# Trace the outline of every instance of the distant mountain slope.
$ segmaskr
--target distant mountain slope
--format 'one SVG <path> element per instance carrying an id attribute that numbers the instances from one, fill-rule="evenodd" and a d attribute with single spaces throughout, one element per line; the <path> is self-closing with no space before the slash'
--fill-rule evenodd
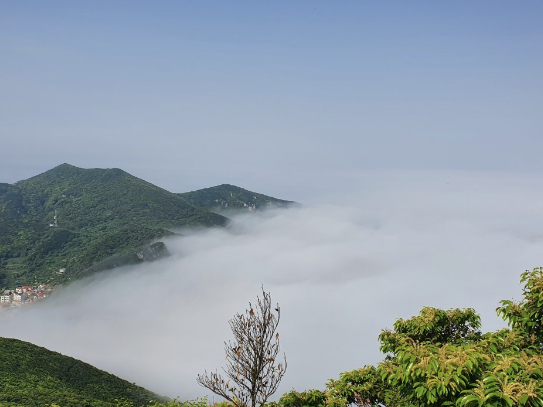
<path id="1" fill-rule="evenodd" d="M 169 228 L 200 226 L 221 226 L 226 224 L 227 218 L 197 207 L 181 197 L 131 175 L 119 169 L 83 169 L 67 164 L 63 164 L 44 173 L 15 184 L 0 184 L 0 288 L 6 288 L 18 282 L 30 284 L 44 282 L 56 283 L 68 280 L 96 263 L 118 254 L 136 253 L 143 246 L 170 233 Z M 59 276 L 59 269 L 66 269 L 65 273 Z"/>
<path id="2" fill-rule="evenodd" d="M 50 405 L 54 403 L 63 407 L 79 407 L 84 406 L 101 407 L 118 406 L 116 400 L 125 400 L 132 403 L 136 406 L 148 405 L 150 400 L 165 401 L 164 398 L 143 388 L 75 359 L 26 342 L 14 339 L 0 338 L 0 405 L 8 407 L 41 407 Z"/>
<path id="3" fill-rule="evenodd" d="M 131 175 L 119 169 L 81 169 L 65 163 L 51 170 L 27 180 L 18 182 L 15 186 L 19 188 L 28 206 L 41 221 L 47 223 L 53 219 L 55 209 L 59 211 L 59 223 L 69 228 L 90 228 L 106 222 L 110 224 L 123 224 L 128 221 L 150 227 L 209 226 L 224 225 L 226 219 L 193 206 L 185 200 L 175 199 L 179 196 Z"/>
<path id="4" fill-rule="evenodd" d="M 246 190 L 237 186 L 226 184 L 179 194 L 178 195 L 194 205 L 200 208 L 211 210 L 222 209 L 238 209 L 255 210 L 273 207 L 286 207 L 297 204 L 295 202 L 283 200 Z"/>

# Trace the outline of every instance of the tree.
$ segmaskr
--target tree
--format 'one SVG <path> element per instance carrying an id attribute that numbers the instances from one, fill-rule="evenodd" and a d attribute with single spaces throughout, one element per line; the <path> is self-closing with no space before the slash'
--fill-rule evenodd
<path id="1" fill-rule="evenodd" d="M 331 407 L 344 407 L 352 403 L 362 406 L 378 406 L 397 407 L 412 406 L 423 407 L 444 406 L 471 407 L 490 406 L 495 407 L 534 406 L 543 407 L 543 313 L 543 267 L 522 273 L 521 282 L 525 283 L 522 302 L 503 301 L 497 311 L 509 324 L 511 328 L 483 334 L 479 333 L 480 317 L 471 309 L 442 310 L 426 307 L 416 316 L 408 320 L 397 319 L 393 330 L 385 330 L 379 336 L 382 351 L 386 353 L 385 360 L 375 367 L 369 366 L 341 374 L 339 380 L 331 380 L 328 385 L 326 406 Z"/>
<path id="2" fill-rule="evenodd" d="M 521 274 L 521 283 L 525 284 L 523 290 L 523 300 L 518 303 L 510 300 L 501 301 L 502 306 L 497 308 L 497 313 L 505 320 L 506 320 L 511 328 L 523 334 L 533 344 L 543 348 L 543 267 L 538 267 L 531 271 L 527 270 Z"/>
<path id="3" fill-rule="evenodd" d="M 263 406 L 271 395 L 276 391 L 280 382 L 286 371 L 287 364 L 285 355 L 283 353 L 283 362 L 276 363 L 280 348 L 279 343 L 279 335 L 276 331 L 280 318 L 280 306 L 272 307 L 270 294 L 262 290 L 262 298 L 258 298 L 254 308 L 250 302 L 249 307 L 244 314 L 237 314 L 229 322 L 234 338 L 233 342 L 225 342 L 225 347 L 227 366 L 223 369 L 227 378 L 216 372 L 206 373 L 197 377 L 197 382 L 204 387 L 232 402 L 238 407 L 252 407 Z"/>

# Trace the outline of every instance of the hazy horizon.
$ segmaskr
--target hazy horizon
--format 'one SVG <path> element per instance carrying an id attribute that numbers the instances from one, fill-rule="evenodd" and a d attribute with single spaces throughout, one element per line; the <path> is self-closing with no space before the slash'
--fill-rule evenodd
<path id="1" fill-rule="evenodd" d="M 458 1 L 450 3 L 390 1 L 386 4 L 352 1 L 337 3 L 314 1 L 260 3 L 203 1 L 197 2 L 96 1 L 91 3 L 28 0 L 23 2 L 7 1 L 0 3 L 0 73 L 0 135 L 0 182 L 17 182 L 66 162 L 84 168 L 119 168 L 173 192 L 183 192 L 225 183 L 296 201 L 318 200 L 320 193 L 346 188 L 351 179 L 371 170 L 471 171 L 542 174 L 543 164 L 539 153 L 543 148 L 543 102 L 542 3 L 538 1 Z"/>

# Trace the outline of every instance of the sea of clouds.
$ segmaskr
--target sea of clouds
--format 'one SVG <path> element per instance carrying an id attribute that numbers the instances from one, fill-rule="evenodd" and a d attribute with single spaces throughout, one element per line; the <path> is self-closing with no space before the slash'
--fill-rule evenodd
<path id="1" fill-rule="evenodd" d="M 421 172 L 399 173 L 375 172 L 349 179 L 349 187 L 297 208 L 233 215 L 231 224 L 225 229 L 183 231 L 184 237 L 166 240 L 172 256 L 162 261 L 105 272 L 60 290 L 41 304 L 0 314 L 0 335 L 25 340 L 82 360 L 163 395 L 185 399 L 210 394 L 195 382 L 197 374 L 224 366 L 223 342 L 232 338 L 227 321 L 254 301 L 263 287 L 281 307 L 280 335 L 282 348 L 288 359 L 288 369 L 277 396 L 291 389 L 323 388 L 328 379 L 338 377 L 339 373 L 381 361 L 377 337 L 382 329 L 391 328 L 396 319 L 416 315 L 423 306 L 474 308 L 482 315 L 483 331 L 494 330 L 505 325 L 494 313 L 501 299 L 521 299 L 520 272 L 543 264 L 543 181 L 535 176 L 448 172 L 433 173 Z"/>

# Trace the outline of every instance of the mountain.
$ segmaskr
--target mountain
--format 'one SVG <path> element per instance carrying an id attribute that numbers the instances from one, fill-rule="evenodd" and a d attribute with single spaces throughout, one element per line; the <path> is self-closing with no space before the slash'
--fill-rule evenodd
<path id="1" fill-rule="evenodd" d="M 212 210 L 237 209 L 252 211 L 272 207 L 286 207 L 296 205 L 296 202 L 283 200 L 246 190 L 236 186 L 227 184 L 223 184 L 218 186 L 202 189 L 195 191 L 177 194 L 195 206 L 203 209 Z"/>
<path id="2" fill-rule="evenodd" d="M 151 400 L 163 402 L 165 398 L 78 360 L 20 340 L 5 338 L 0 338 L 0 405 L 8 407 L 38 407 L 48 406 L 53 403 L 63 407 L 77 407 L 84 406 L 101 407 L 118 406 L 117 400 L 123 400 L 136 406 L 148 405 Z"/>
<path id="3" fill-rule="evenodd" d="M 41 174 L 14 184 L 0 183 L 0 289 L 14 288 L 17 284 L 33 286 L 40 283 L 61 284 L 100 271 L 123 265 L 155 260 L 168 255 L 168 249 L 159 239 L 175 234 L 176 230 L 187 227 L 219 227 L 227 225 L 228 219 L 214 212 L 226 209 L 257 210 L 272 207 L 287 207 L 296 203 L 271 197 L 226 184 L 185 193 L 173 193 L 138 178 L 120 169 L 83 169 L 67 164 L 63 164 Z"/>
<path id="4" fill-rule="evenodd" d="M 87 274 L 90 267 L 100 262 L 107 266 L 110 256 L 120 256 L 129 262 L 146 259 L 143 252 L 150 253 L 149 244 L 165 236 L 172 235 L 175 228 L 225 226 L 227 218 L 195 206 L 184 198 L 131 175 L 119 169 L 83 169 L 67 164 L 63 164 L 42 174 L 14 184 L 0 183 L 0 288 L 12 288 L 16 283 L 32 285 L 39 283 L 63 283 Z M 166 255 L 167 251 L 160 249 L 153 252 Z M 109 262 L 116 265 L 125 263 Z"/>

